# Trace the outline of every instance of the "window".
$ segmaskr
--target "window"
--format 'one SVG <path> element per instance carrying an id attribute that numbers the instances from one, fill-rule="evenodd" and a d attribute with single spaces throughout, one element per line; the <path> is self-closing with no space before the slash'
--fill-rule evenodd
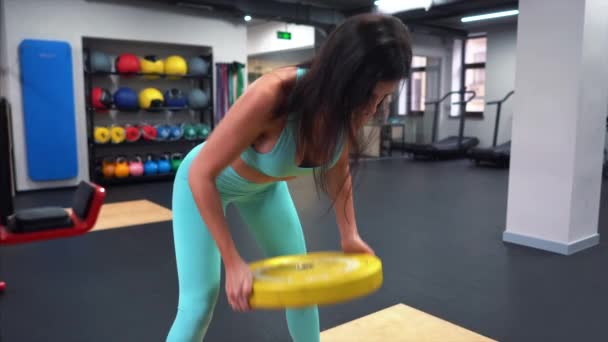
<path id="1" fill-rule="evenodd" d="M 413 56 L 411 66 L 411 76 L 405 81 L 400 84 L 398 98 L 397 113 L 400 115 L 421 115 L 425 112 L 425 107 L 427 83 L 426 71 L 427 65 L 427 57 L 417 56 Z"/>
<path id="2" fill-rule="evenodd" d="M 475 37 L 466 40 L 465 49 L 465 62 L 463 66 L 465 75 L 464 80 L 464 87 L 468 90 L 472 90 L 476 92 L 476 96 L 475 99 L 468 103 L 466 109 L 467 114 L 479 116 L 483 115 L 485 100 L 485 70 L 487 37 Z"/>
<path id="3" fill-rule="evenodd" d="M 457 81 L 452 84 L 455 86 L 454 90 L 463 89 L 475 91 L 476 95 L 475 99 L 468 103 L 466 107 L 466 115 L 472 117 L 482 117 L 485 106 L 485 76 L 487 39 L 484 35 L 466 38 L 464 46 L 464 60 L 461 61 L 462 49 L 461 51 L 462 44 L 455 44 L 455 67 L 460 67 L 454 75 Z M 457 117 L 460 113 L 460 108 L 453 105 L 451 115 Z M 471 95 L 466 94 L 460 101 L 464 100 Z"/>

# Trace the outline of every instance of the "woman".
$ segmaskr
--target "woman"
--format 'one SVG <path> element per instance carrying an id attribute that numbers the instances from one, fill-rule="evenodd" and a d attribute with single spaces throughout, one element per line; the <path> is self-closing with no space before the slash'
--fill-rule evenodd
<path id="1" fill-rule="evenodd" d="M 268 257 L 282 255 L 307 253 L 301 225 L 285 181 L 299 175 L 314 174 L 318 185 L 333 199 L 343 252 L 374 253 L 358 234 L 353 206 L 348 155 L 358 152 L 357 132 L 375 111 L 384 98 L 394 92 L 400 80 L 408 76 L 411 59 L 410 39 L 406 28 L 397 18 L 375 14 L 365 14 L 348 19 L 330 34 L 323 47 L 307 68 L 284 68 L 264 76 L 253 83 L 233 106 L 205 143 L 193 149 L 183 161 L 176 175 L 173 196 L 173 225 L 179 284 L 179 302 L 177 315 L 167 341 L 201 341 L 208 327 L 219 292 L 221 263 L 225 266 L 227 298 L 232 308 L 237 311 L 249 310 L 248 300 L 252 287 L 252 274 L 235 247 L 224 216 L 226 205 L 233 203 L 253 233 L 257 242 Z M 319 341 L 319 323 L 317 307 L 286 310 L 289 331 L 294 341 L 312 342 Z"/>

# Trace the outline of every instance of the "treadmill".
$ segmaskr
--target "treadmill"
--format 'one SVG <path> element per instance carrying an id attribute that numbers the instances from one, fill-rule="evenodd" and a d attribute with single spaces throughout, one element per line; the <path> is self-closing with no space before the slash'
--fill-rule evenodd
<path id="1" fill-rule="evenodd" d="M 425 102 L 426 105 L 434 105 L 434 113 L 432 133 L 432 139 L 430 144 L 405 144 L 403 151 L 408 153 L 416 159 L 429 159 L 434 160 L 466 157 L 467 151 L 479 144 L 479 139 L 475 137 L 467 137 L 463 136 L 465 124 L 465 112 L 466 104 L 475 98 L 476 94 L 474 91 L 469 91 L 462 90 L 458 91 L 451 91 L 446 94 L 440 99 L 435 101 Z M 441 140 L 436 141 L 440 104 L 453 94 L 472 95 L 464 101 L 455 102 L 452 104 L 460 105 L 459 132 L 458 136 L 450 136 Z"/>
<path id="2" fill-rule="evenodd" d="M 475 148 L 469 151 L 469 159 L 475 162 L 476 165 L 488 164 L 494 166 L 506 168 L 510 163 L 510 152 L 511 142 L 510 140 L 499 145 L 497 145 L 497 139 L 502 105 L 510 96 L 514 94 L 514 91 L 510 91 L 502 100 L 487 102 L 487 105 L 497 105 L 494 131 L 492 147 L 486 148 Z"/>

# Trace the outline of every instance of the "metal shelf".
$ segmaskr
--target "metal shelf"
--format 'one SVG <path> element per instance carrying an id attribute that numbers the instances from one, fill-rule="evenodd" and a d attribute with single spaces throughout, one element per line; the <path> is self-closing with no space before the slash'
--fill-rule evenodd
<path id="1" fill-rule="evenodd" d="M 94 76 L 113 76 L 111 75 L 120 76 L 125 78 L 140 77 L 154 77 L 166 79 L 177 78 L 174 80 L 185 79 L 196 79 L 200 80 L 207 79 L 211 79 L 211 75 L 192 75 L 188 74 L 184 75 L 180 75 L 154 74 L 141 73 L 129 74 L 123 74 L 116 72 L 105 72 L 97 71 L 93 72 L 85 71 L 86 74 Z M 150 79 L 150 81 L 154 81 L 154 79 Z"/>

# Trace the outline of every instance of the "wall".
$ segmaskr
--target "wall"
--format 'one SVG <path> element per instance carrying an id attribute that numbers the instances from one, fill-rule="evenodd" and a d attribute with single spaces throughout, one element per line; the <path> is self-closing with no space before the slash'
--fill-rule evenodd
<path id="1" fill-rule="evenodd" d="M 215 62 L 232 61 L 246 62 L 246 27 L 240 19 L 234 22 L 222 19 L 207 18 L 193 14 L 192 10 L 170 9 L 166 7 L 142 6 L 129 6 L 112 3 L 101 3 L 82 0 L 62 0 L 46 1 L 24 0 L 4 0 L 3 4 L 6 15 L 5 21 L 7 38 L 8 68 L 8 95 L 13 108 L 13 124 L 15 156 L 15 166 L 18 171 L 16 182 L 18 190 L 25 190 L 72 185 L 81 179 L 88 179 L 86 124 L 85 114 L 82 45 L 82 36 L 195 45 L 212 46 Z M 78 132 L 79 179 L 75 180 L 42 184 L 31 182 L 27 176 L 22 123 L 22 106 L 19 79 L 18 44 L 25 38 L 65 40 L 71 44 L 74 64 L 73 68 L 77 117 L 76 122 Z"/>
<path id="2" fill-rule="evenodd" d="M 481 31 L 487 33 L 486 79 L 486 91 L 485 98 L 486 102 L 502 99 L 509 91 L 514 90 L 515 84 L 515 76 L 517 41 L 517 24 L 512 24 L 489 26 Z M 496 113 L 496 105 L 486 105 L 483 119 L 471 119 L 467 120 L 465 134 L 470 136 L 474 136 L 480 138 L 480 146 L 491 146 L 493 137 L 494 128 Z M 497 143 L 499 143 L 510 140 L 514 98 L 518 95 L 514 94 L 503 105 L 501 111 L 501 118 Z"/>
<path id="3" fill-rule="evenodd" d="M 296 49 L 309 48 L 314 47 L 315 39 L 315 32 L 314 28 L 310 26 L 289 24 L 277 22 L 264 22 L 266 23 L 252 24 L 247 28 L 247 54 L 250 55 L 262 54 L 277 51 Z M 277 31 L 287 31 L 292 33 L 292 40 L 277 39 Z"/>

